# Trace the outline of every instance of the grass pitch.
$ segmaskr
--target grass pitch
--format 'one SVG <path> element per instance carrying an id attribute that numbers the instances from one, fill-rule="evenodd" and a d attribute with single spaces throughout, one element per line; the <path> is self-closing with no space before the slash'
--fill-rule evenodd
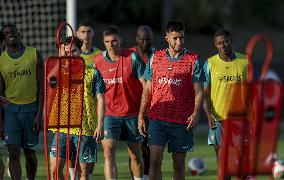
<path id="1" fill-rule="evenodd" d="M 192 158 L 198 156 L 205 160 L 207 166 L 207 170 L 205 174 L 201 176 L 190 176 L 187 168 L 186 171 L 186 179 L 197 180 L 216 180 L 217 168 L 216 162 L 215 155 L 213 148 L 207 145 L 207 129 L 197 129 L 194 134 L 195 138 L 195 151 L 187 154 L 186 163 Z M 129 171 L 128 162 L 128 156 L 125 143 L 121 142 L 118 147 L 117 157 L 118 173 L 118 180 L 130 180 L 131 178 Z M 172 163 L 171 154 L 167 153 L 167 147 L 164 153 L 164 158 L 162 168 L 163 175 L 163 179 L 168 180 L 172 179 Z M 98 162 L 96 165 L 94 172 L 94 180 L 100 180 L 104 179 L 103 168 L 103 159 L 102 148 L 99 144 L 98 157 Z M 38 165 L 37 180 L 42 180 L 46 179 L 45 160 L 44 152 L 41 149 L 38 153 L 39 164 Z M 282 129 L 279 137 L 278 150 L 279 155 L 281 159 L 284 159 L 284 129 Z M 21 155 L 21 161 L 23 169 L 23 180 L 26 176 L 25 168 L 25 162 L 23 152 Z M 7 168 L 6 160 L 7 158 L 7 152 L 5 146 L 2 155 L 6 168 Z M 4 179 L 10 179 L 7 175 L 7 171 L 5 171 Z M 267 177 L 263 176 L 256 178 L 259 179 L 268 179 Z"/>

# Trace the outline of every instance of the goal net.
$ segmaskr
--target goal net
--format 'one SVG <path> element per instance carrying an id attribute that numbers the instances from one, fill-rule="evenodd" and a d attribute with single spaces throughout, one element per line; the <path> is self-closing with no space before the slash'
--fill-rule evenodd
<path id="1" fill-rule="evenodd" d="M 56 42 L 56 32 L 58 27 L 61 22 L 65 21 L 66 7 L 66 0 L 0 0 L 0 27 L 4 24 L 15 24 L 18 28 L 21 33 L 22 37 L 22 42 L 27 45 L 32 46 L 36 48 L 41 52 L 44 59 L 49 56 L 53 55 L 57 55 L 57 52 L 55 44 Z"/>

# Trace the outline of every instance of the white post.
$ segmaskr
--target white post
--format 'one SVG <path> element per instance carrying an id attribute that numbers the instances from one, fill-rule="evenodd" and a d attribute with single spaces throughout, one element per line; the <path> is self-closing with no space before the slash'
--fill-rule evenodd
<path id="1" fill-rule="evenodd" d="M 67 24 L 68 22 L 71 26 L 74 32 L 76 31 L 77 21 L 77 8 L 76 10 L 77 4 L 77 0 L 66 0 L 66 9 L 67 11 L 66 16 Z M 66 28 L 68 29 L 67 31 L 67 35 L 69 36 L 73 35 L 72 34 L 70 30 L 70 28 Z"/>

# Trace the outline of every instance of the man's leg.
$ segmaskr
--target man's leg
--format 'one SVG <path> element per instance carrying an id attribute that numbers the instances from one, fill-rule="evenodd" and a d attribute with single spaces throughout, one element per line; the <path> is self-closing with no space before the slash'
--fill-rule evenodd
<path id="1" fill-rule="evenodd" d="M 63 169 L 65 165 L 66 161 L 66 141 L 67 135 L 64 133 L 55 133 L 53 139 L 50 152 L 50 166 L 51 180 L 57 179 L 57 174 L 59 180 L 64 180 L 65 178 L 63 173 Z M 59 140 L 58 155 L 58 170 L 57 167 L 56 157 L 57 155 L 57 146 L 56 148 L 57 140 L 57 136 L 59 136 Z M 71 139 L 70 142 L 71 144 Z"/>
<path id="2" fill-rule="evenodd" d="M 75 161 L 74 160 L 70 160 L 68 161 L 69 165 L 69 171 L 70 179 L 73 180 L 74 180 L 75 176 Z"/>
<path id="3" fill-rule="evenodd" d="M 37 170 L 38 160 L 36 155 L 36 151 L 34 150 L 28 149 L 24 149 L 24 152 L 26 160 L 26 165 L 27 179 L 30 180 L 34 180 L 36 176 Z"/>
<path id="4" fill-rule="evenodd" d="M 23 129 L 22 125 L 23 123 L 21 122 L 22 118 L 21 113 L 17 113 L 8 111 L 4 111 L 4 126 L 5 142 L 7 146 L 8 151 L 9 163 L 9 169 L 11 177 L 11 179 L 15 180 L 19 180 L 21 179 L 22 171 L 20 161 L 20 156 L 21 150 L 20 150 L 22 142 L 23 132 L 19 130 Z M 9 104 L 8 109 L 11 108 L 19 108 L 19 106 L 15 105 Z"/>
<path id="5" fill-rule="evenodd" d="M 117 179 L 117 167 L 115 158 L 116 156 L 116 150 L 117 140 L 113 139 L 104 139 L 102 142 L 103 149 L 104 153 L 104 161 L 105 159 L 104 166 L 104 170 L 105 178 L 108 179 Z"/>
<path id="6" fill-rule="evenodd" d="M 134 180 L 133 175 L 132 169 L 131 166 L 132 166 L 131 163 L 131 158 L 129 156 L 128 161 L 128 167 L 130 171 L 131 179 L 132 180 Z"/>
<path id="7" fill-rule="evenodd" d="M 88 174 L 89 174 L 88 168 L 88 164 L 86 163 L 80 163 L 80 167 L 79 174 L 80 180 L 88 180 L 89 178 Z"/>
<path id="8" fill-rule="evenodd" d="M 218 145 L 213 145 L 215 151 L 217 163 L 218 166 L 219 158 L 219 152 L 220 146 Z"/>
<path id="9" fill-rule="evenodd" d="M 93 178 L 93 172 L 95 165 L 95 164 L 93 161 L 92 163 L 88 163 L 88 176 L 90 180 Z"/>
<path id="10" fill-rule="evenodd" d="M 219 157 L 219 152 L 221 140 L 222 128 L 222 126 L 220 122 L 218 120 L 216 123 L 215 121 L 216 127 L 215 129 L 210 129 L 209 127 L 208 138 L 208 145 L 212 145 L 214 149 L 216 156 L 217 163 L 218 165 Z"/>
<path id="11" fill-rule="evenodd" d="M 5 168 L 1 155 L 0 156 L 0 180 L 3 180 L 5 169 Z"/>
<path id="12" fill-rule="evenodd" d="M 150 145 L 150 163 L 149 176 L 149 180 L 160 180 L 162 179 L 162 175 L 161 168 L 163 157 L 163 150 L 164 150 L 162 146 L 152 145 Z"/>
<path id="13" fill-rule="evenodd" d="M 144 171 L 143 176 L 144 180 L 148 180 L 148 177 L 150 165 L 150 152 L 148 142 L 148 133 L 147 136 L 143 139 L 141 147 L 142 147 L 142 155 L 144 167 Z M 149 126 L 149 121 L 148 117 L 145 117 L 145 119 L 147 130 Z"/>
<path id="14" fill-rule="evenodd" d="M 57 179 L 56 176 L 57 178 L 57 173 L 58 172 L 58 177 L 59 180 L 64 180 L 65 178 L 63 173 L 63 169 L 65 164 L 65 158 L 62 158 L 58 157 L 58 164 L 59 162 L 58 168 L 58 170 L 59 171 L 56 171 L 56 167 L 56 157 L 54 157 L 50 156 L 50 166 L 51 180 L 53 180 Z"/>
<path id="15" fill-rule="evenodd" d="M 182 124 L 172 123 L 168 123 L 168 135 L 169 139 L 168 146 L 168 152 L 172 153 L 173 165 L 173 169 L 174 171 L 173 176 L 173 180 L 184 180 L 185 178 L 185 162 L 186 154 L 188 151 L 192 151 L 194 147 L 193 134 L 193 130 L 191 129 L 187 130 L 187 126 Z"/>
<path id="16" fill-rule="evenodd" d="M 70 179 L 73 180 L 74 180 L 75 176 L 75 168 L 76 154 L 77 150 L 76 152 L 76 148 L 74 144 L 75 143 L 70 143 L 70 160 L 68 161 L 69 165 L 69 171 Z M 78 178 L 78 173 L 76 173 L 76 174 Z M 78 169 L 78 166 L 77 167 Z"/>
<path id="17" fill-rule="evenodd" d="M 134 178 L 142 178 L 143 176 L 143 170 L 144 168 L 142 159 L 141 150 L 141 143 L 135 143 L 127 142 L 128 151 L 131 163 L 131 168 Z"/>
<path id="18" fill-rule="evenodd" d="M 24 152 L 26 163 L 26 169 L 27 179 L 30 180 L 34 180 L 36 176 L 37 170 L 38 160 L 36 154 L 37 147 L 39 140 L 39 134 L 34 132 L 33 128 L 36 114 L 36 111 L 31 111 L 36 107 L 36 103 L 33 103 L 29 105 L 26 105 L 28 109 L 32 112 L 24 112 L 26 111 L 21 112 L 19 118 L 21 118 L 23 125 L 22 129 L 23 131 L 23 141 L 22 145 Z"/>
<path id="19" fill-rule="evenodd" d="M 91 163 L 95 163 L 97 159 L 97 154 L 96 143 L 94 140 L 93 136 L 83 136 L 79 137 L 78 135 L 71 135 L 73 136 L 75 149 L 74 154 L 73 161 L 76 161 L 76 157 L 77 153 L 78 152 L 78 163 L 81 163 L 77 166 L 76 164 L 78 174 L 77 178 L 83 180 L 87 179 L 91 179 L 89 177 L 89 166 Z M 80 148 L 79 153 L 77 150 L 78 150 L 78 143 L 79 139 L 81 139 Z M 74 166 L 75 168 L 75 163 Z"/>
<path id="20" fill-rule="evenodd" d="M 156 120 L 150 120 L 149 122 L 148 135 L 148 140 L 150 152 L 150 163 L 149 176 L 149 180 L 161 180 L 162 178 L 161 165 L 162 167 L 163 154 L 164 148 L 168 140 L 167 125 L 169 123 Z"/>
<path id="21" fill-rule="evenodd" d="M 16 180 L 21 180 L 22 172 L 20 161 L 20 146 L 16 145 L 8 145 L 9 161 L 9 170 L 11 175 L 11 179 Z"/>
<path id="22" fill-rule="evenodd" d="M 144 179 L 146 180 L 145 177 L 147 177 L 149 173 L 150 163 L 150 152 L 148 144 L 148 140 L 146 138 L 142 143 L 142 155 L 144 166 Z"/>
<path id="23" fill-rule="evenodd" d="M 185 163 L 186 153 L 172 153 L 173 165 L 174 174 L 173 175 L 173 180 L 184 180 L 185 178 Z"/>

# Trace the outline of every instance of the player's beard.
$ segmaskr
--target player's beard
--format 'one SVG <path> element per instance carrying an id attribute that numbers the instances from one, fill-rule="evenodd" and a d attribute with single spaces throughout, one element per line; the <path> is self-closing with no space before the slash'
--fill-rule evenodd
<path id="1" fill-rule="evenodd" d="M 170 44 L 171 49 L 174 50 L 175 53 L 181 53 L 183 50 L 183 46 L 176 47 L 176 45 Z"/>

